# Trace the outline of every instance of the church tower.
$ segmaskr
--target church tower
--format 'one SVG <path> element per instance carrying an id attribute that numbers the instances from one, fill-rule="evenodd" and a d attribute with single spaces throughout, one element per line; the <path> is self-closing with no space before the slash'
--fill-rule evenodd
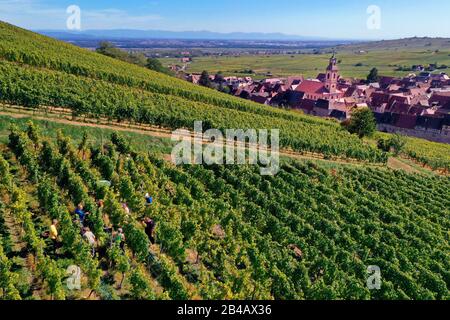
<path id="1" fill-rule="evenodd" d="M 337 59 L 334 53 L 333 55 L 330 59 L 330 62 L 328 66 L 326 71 L 325 86 L 327 90 L 331 93 L 336 93 L 337 89 L 337 85 L 339 77 L 339 69 L 337 63 Z"/>

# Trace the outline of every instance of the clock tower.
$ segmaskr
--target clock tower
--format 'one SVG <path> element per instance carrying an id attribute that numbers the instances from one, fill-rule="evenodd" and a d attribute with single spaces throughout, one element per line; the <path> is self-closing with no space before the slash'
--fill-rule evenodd
<path id="1" fill-rule="evenodd" d="M 337 92 L 337 85 L 339 77 L 339 69 L 337 63 L 337 57 L 336 59 L 334 52 L 333 55 L 330 59 L 330 62 L 328 66 L 326 71 L 325 86 L 328 91 L 333 94 Z"/>

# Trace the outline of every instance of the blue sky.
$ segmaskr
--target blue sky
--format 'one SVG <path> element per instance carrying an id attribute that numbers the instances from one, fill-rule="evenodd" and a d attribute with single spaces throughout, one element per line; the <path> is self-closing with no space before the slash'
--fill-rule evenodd
<path id="1" fill-rule="evenodd" d="M 179 31 L 192 31 L 205 30 L 219 32 L 279 32 L 287 34 L 347 39 L 383 39 L 416 36 L 439 36 L 450 37 L 450 1 L 446 0 L 283 0 L 259 0 L 253 1 L 231 0 L 224 1 L 204 0 L 41 0 L 0 0 L 0 19 L 28 29 L 65 29 L 67 17 L 66 8 L 70 5 L 78 5 L 81 9 L 81 17 L 82 29 L 153 29 Z M 370 16 L 366 9 L 371 5 L 377 5 L 381 11 L 380 29 L 369 29 L 366 24 Z"/>

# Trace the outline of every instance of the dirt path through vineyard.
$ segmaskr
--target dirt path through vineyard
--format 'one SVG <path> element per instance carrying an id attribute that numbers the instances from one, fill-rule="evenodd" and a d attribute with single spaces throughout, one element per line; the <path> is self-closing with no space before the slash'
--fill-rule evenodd
<path id="1" fill-rule="evenodd" d="M 8 109 L 8 111 L 0 111 L 0 115 L 7 116 L 18 119 L 25 118 L 31 118 L 37 120 L 46 121 L 74 126 L 107 129 L 125 132 L 130 132 L 155 137 L 171 139 L 171 131 L 162 128 L 146 126 L 145 128 L 138 128 L 128 125 L 113 122 L 109 124 L 94 123 L 87 121 L 80 121 L 72 120 L 67 117 L 54 117 L 46 115 L 41 115 L 31 112 L 20 112 Z M 317 154 L 309 155 L 302 154 L 294 151 L 281 149 L 280 152 L 280 156 L 294 159 L 309 160 L 318 160 L 331 163 L 357 165 L 364 166 L 383 167 L 383 166 L 355 160 L 333 159 L 326 159 L 322 156 Z M 404 163 L 399 161 L 394 158 L 390 158 L 387 167 L 394 169 L 399 169 L 404 170 L 410 173 L 420 173 L 418 170 Z M 171 161 L 170 155 L 165 155 L 163 159 Z M 208 142 L 204 141 L 202 143 L 206 144 Z"/>

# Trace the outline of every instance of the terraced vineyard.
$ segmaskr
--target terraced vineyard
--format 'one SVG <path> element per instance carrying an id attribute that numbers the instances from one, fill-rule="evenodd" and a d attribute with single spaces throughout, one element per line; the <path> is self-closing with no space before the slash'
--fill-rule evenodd
<path id="1" fill-rule="evenodd" d="M 44 106 L 63 107 L 72 109 L 74 116 L 107 117 L 116 120 L 128 120 L 171 128 L 192 127 L 195 120 L 204 121 L 204 128 L 281 129 L 281 146 L 299 151 L 305 150 L 345 158 L 351 158 L 382 163 L 386 162 L 386 155 L 342 129 L 337 123 L 282 110 L 270 108 L 191 84 L 175 78 L 167 76 L 85 50 L 0 22 L 0 101 L 5 103 L 37 108 Z"/>
<path id="2" fill-rule="evenodd" d="M 404 157 L 413 159 L 415 161 L 434 170 L 440 170 L 447 173 L 450 172 L 450 146 L 449 144 L 433 142 L 418 138 L 405 136 L 405 145 L 401 153 Z M 376 140 L 380 138 L 389 139 L 392 137 L 389 133 L 377 132 L 372 140 Z"/>
<path id="3" fill-rule="evenodd" d="M 424 140 L 411 138 L 407 138 L 407 144 L 406 142 L 404 153 L 408 156 L 424 164 L 429 166 L 434 169 L 439 169 L 441 168 L 450 172 L 450 145 L 432 142 L 425 142 Z"/>
<path id="4" fill-rule="evenodd" d="M 3 144 L 0 162 L 1 208 L 0 231 L 2 239 L 0 283 L 7 298 L 83 298 L 124 299 L 449 299 L 449 238 L 450 181 L 447 177 L 411 175 L 398 171 L 347 166 L 331 169 L 312 163 L 286 162 L 277 176 L 260 176 L 258 168 L 247 166 L 195 166 L 175 167 L 146 153 L 136 152 L 130 142 L 115 133 L 103 146 L 90 146 L 89 138 L 79 145 L 74 145 L 69 137 L 59 134 L 55 142 L 41 136 L 38 128 L 31 124 L 23 130 L 13 126 L 7 146 Z M 96 256 L 90 255 L 90 247 L 79 234 L 79 225 L 72 220 L 74 207 L 81 202 L 90 213 L 86 221 L 99 240 Z M 82 271 L 82 291 L 70 291 L 65 285 L 65 271 L 69 265 L 78 265 Z M 59 220 L 61 247 L 55 252 L 49 242 L 41 236 L 55 217 Z M 382 290 L 369 290 L 366 285 L 368 265 L 378 265 L 382 272 Z M 156 222 L 156 244 L 151 246 L 139 221 L 145 216 L 151 216 Z M 123 228 L 126 238 L 125 251 L 113 244 L 105 227 Z M 18 236 L 25 242 L 21 253 L 7 245 L 8 240 Z M 155 200 L 151 206 L 145 206 L 144 196 L 147 191 Z M 12 216 L 16 224 L 3 227 L 1 222 Z M 132 211 L 128 215 L 121 205 L 125 201 Z M 111 187 L 100 184 L 100 180 L 110 180 Z M 104 207 L 97 207 L 97 200 L 104 200 Z M 28 274 L 26 282 L 21 274 Z"/>

